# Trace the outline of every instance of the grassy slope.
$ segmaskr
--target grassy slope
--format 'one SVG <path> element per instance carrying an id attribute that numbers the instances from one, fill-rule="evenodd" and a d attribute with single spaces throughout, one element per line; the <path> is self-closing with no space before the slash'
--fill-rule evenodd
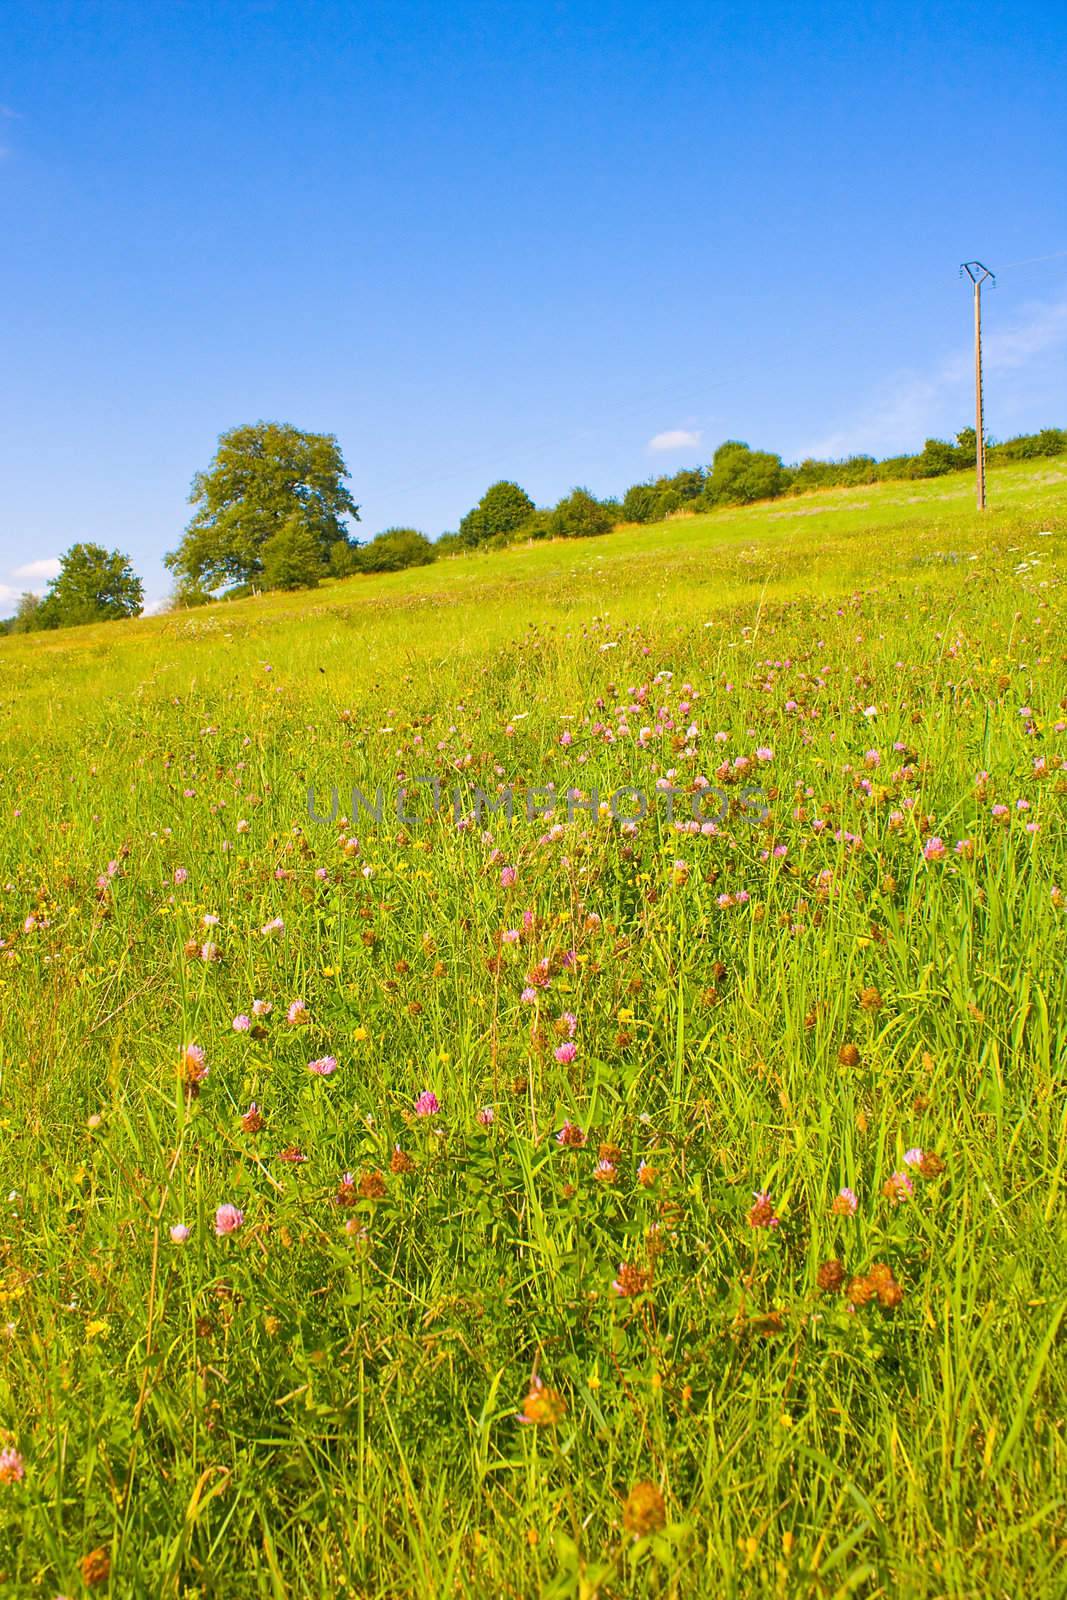
<path id="1" fill-rule="evenodd" d="M 327 643 L 359 628 L 365 647 L 391 650 L 395 639 L 414 649 L 509 640 L 524 615 L 542 625 L 604 612 L 630 618 L 688 621 L 746 606 L 754 618 L 761 603 L 848 591 L 894 577 L 910 582 L 925 565 L 924 581 L 943 563 L 950 582 L 959 577 L 950 568 L 973 554 L 1005 553 L 1038 522 L 1062 532 L 1067 511 L 1067 468 L 1054 461 L 1002 467 L 989 474 L 993 510 L 984 517 L 975 511 L 971 475 L 825 491 L 752 507 L 620 530 L 601 539 L 516 546 L 397 574 L 327 583 L 312 594 L 272 595 L 176 617 L 148 618 L 122 625 L 120 640 L 113 625 L 0 641 L 0 657 L 8 675 L 29 667 L 42 690 L 69 687 L 80 664 L 93 673 L 112 664 L 119 687 L 140 653 L 219 634 L 275 640 L 277 629 L 298 620 L 300 636 Z M 463 617 L 432 618 L 438 608 L 468 607 Z M 343 688 L 353 664 L 339 661 L 333 663 Z M 414 636 L 410 611 L 430 611 L 420 616 Z M 297 644 L 295 634 L 285 633 L 289 649 Z M 47 676 L 58 659 L 59 679 Z"/>
<path id="2" fill-rule="evenodd" d="M 1063 1109 L 1053 1092 L 1064 1046 L 1063 799 L 1062 557 L 1067 533 L 1067 473 L 1054 463 L 991 474 L 992 512 L 976 516 L 969 477 L 833 492 L 571 544 L 541 546 L 184 615 L 0 643 L 0 899 L 4 1220 L 0 1278 L 12 1335 L 0 1348 L 3 1422 L 26 1458 L 26 1481 L 0 1490 L 12 1592 L 74 1592 L 80 1555 L 107 1546 L 115 1595 L 560 1594 L 1050 1595 L 1061 1592 L 1062 1399 L 1049 1358 L 1061 1311 Z M 723 838 L 686 839 L 650 818 L 633 841 L 581 823 L 544 845 L 541 824 L 491 828 L 519 883 L 507 891 L 477 829 L 365 827 L 355 856 L 304 816 L 307 783 L 392 787 L 398 769 L 458 780 L 650 785 L 669 768 L 689 777 L 761 745 L 775 752 L 758 770 L 772 813 L 762 830 L 735 816 Z M 838 1255 L 852 1274 L 886 1260 L 905 1289 L 892 1314 L 817 1294 L 816 1267 Z M 663 1486 L 669 1531 L 636 1547 L 620 1535 L 620 1498 L 643 1477 Z M 335 1205 L 339 1174 L 386 1168 L 396 1142 L 418 1163 L 379 1204 Z M 879 1190 L 911 1144 L 940 1152 L 949 1170 L 894 1207 Z M 514 1420 L 535 1363 L 568 1405 L 557 1428 L 523 1428 Z M 205 1046 L 211 1076 L 187 1102 L 174 1070 L 188 1039 Z M 572 949 L 536 1009 L 519 999 L 527 969 Z M 610 1288 L 621 1261 L 653 1268 L 652 1293 L 630 1302 Z M 256 995 L 275 1005 L 261 1041 L 231 1029 Z M 782 1221 L 775 1231 L 747 1226 L 752 1190 L 769 1188 Z M 245 1228 L 217 1241 L 211 1218 L 223 1199 L 242 1206 Z M 591 1146 L 568 1153 L 551 1137 L 567 1116 L 591 1130 Z M 440 1095 L 439 1135 L 409 1116 L 422 1087 Z M 598 1140 L 619 1146 L 617 1183 L 592 1180 Z M 560 1013 L 576 1015 L 577 1060 L 554 1060 Z M 854 1220 L 829 1215 L 841 1184 L 861 1197 Z M 306 1061 L 331 1052 L 342 1064 L 331 1080 L 308 1077 Z M 195 933 L 220 945 L 217 963 L 182 955 Z M 527 909 L 536 920 L 517 947 L 497 942 Z M 254 1137 L 237 1120 L 253 1098 L 268 1120 Z M 658 706 L 675 725 L 637 747 Z M 308 1028 L 283 1020 L 296 995 L 312 1009 Z M 921 845 L 936 832 L 951 854 L 928 864 Z M 294 1142 L 309 1155 L 303 1167 L 276 1160 Z M 635 1182 L 641 1157 L 660 1174 L 649 1189 Z M 166 1231 L 180 1219 L 194 1229 L 183 1248 Z M 606 744 L 595 723 L 632 729 Z"/>

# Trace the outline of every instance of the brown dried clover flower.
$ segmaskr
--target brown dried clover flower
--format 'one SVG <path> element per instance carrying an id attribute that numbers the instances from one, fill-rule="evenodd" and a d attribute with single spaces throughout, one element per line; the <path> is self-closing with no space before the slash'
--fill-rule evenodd
<path id="1" fill-rule="evenodd" d="M 834 1258 L 820 1265 L 817 1272 L 816 1279 L 818 1288 L 825 1293 L 836 1293 L 841 1289 L 845 1282 L 846 1275 L 844 1266 L 840 1259 Z"/>
<path id="2" fill-rule="evenodd" d="M 625 1531 L 637 1538 L 646 1536 L 659 1530 L 665 1525 L 666 1517 L 664 1498 L 659 1488 L 650 1481 L 643 1481 L 636 1484 L 629 1492 L 623 1506 L 623 1526 Z"/>

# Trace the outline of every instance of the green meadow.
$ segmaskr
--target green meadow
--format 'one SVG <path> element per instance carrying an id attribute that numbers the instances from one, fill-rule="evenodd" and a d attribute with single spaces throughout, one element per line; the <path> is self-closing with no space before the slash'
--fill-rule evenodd
<path id="1" fill-rule="evenodd" d="M 984 516 L 968 475 L 827 491 L 580 540 L 544 542 L 147 619 L 0 639 L 0 1595 L 190 1597 L 782 1597 L 1055 1599 L 1067 1583 L 1063 1358 L 1067 796 L 1067 468 L 1053 460 L 992 469 Z"/>

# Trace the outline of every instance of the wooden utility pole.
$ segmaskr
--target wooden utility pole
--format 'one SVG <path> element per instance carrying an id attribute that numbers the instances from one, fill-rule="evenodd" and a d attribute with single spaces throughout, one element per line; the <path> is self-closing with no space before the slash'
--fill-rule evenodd
<path id="1" fill-rule="evenodd" d="M 995 286 L 995 275 L 980 262 L 972 261 L 961 264 L 961 275 L 966 274 L 972 283 L 974 304 L 976 413 L 976 477 L 977 507 L 980 511 L 985 509 L 985 456 L 981 338 L 981 290 L 983 282 L 988 280 Z"/>

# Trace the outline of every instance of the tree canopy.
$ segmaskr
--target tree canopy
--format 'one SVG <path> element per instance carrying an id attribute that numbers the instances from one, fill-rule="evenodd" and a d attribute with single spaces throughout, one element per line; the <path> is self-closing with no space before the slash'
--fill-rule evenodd
<path id="1" fill-rule="evenodd" d="M 336 436 L 306 432 L 288 424 L 263 422 L 236 427 L 221 435 L 212 465 L 195 475 L 189 499 L 196 509 L 178 548 L 166 556 L 166 564 L 183 581 L 212 592 L 263 582 L 264 586 L 306 586 L 295 582 L 300 560 L 306 555 L 305 585 L 313 585 L 326 568 L 333 545 L 350 540 L 345 519 L 359 521 L 358 510 L 345 483 L 349 476 Z"/>
<path id="2" fill-rule="evenodd" d="M 61 557 L 61 572 L 49 582 L 45 597 L 37 607 L 19 604 L 25 628 L 55 628 L 123 618 L 140 614 L 144 599 L 142 582 L 134 573 L 128 557 L 118 551 L 109 551 L 96 543 L 77 543 Z"/>
<path id="3" fill-rule="evenodd" d="M 672 513 L 688 505 L 694 506 L 706 490 L 707 476 L 701 467 L 684 469 L 672 475 L 660 477 L 656 480 L 631 486 L 624 496 L 621 507 L 622 519 L 627 522 L 648 523 L 663 520 Z"/>
<path id="4" fill-rule="evenodd" d="M 462 518 L 459 527 L 459 537 L 464 544 L 470 546 L 483 543 L 495 537 L 515 532 L 523 525 L 535 510 L 534 504 L 527 493 L 515 482 L 503 480 L 490 486 L 476 506 Z"/>
<path id="5" fill-rule="evenodd" d="M 263 587 L 273 590 L 290 590 L 315 587 L 327 569 L 320 540 L 299 514 L 293 512 L 262 546 L 261 557 Z"/>
<path id="6" fill-rule="evenodd" d="M 551 515 L 549 526 L 551 537 L 584 537 L 602 534 L 609 531 L 619 518 L 620 512 L 618 504 L 598 501 L 587 489 L 578 487 L 560 501 Z"/>
<path id="7" fill-rule="evenodd" d="M 747 444 L 737 441 L 726 441 L 715 450 L 706 492 L 711 504 L 742 504 L 776 496 L 781 492 L 787 480 L 780 456 L 768 452 L 751 450 Z"/>
<path id="8" fill-rule="evenodd" d="M 8 632 L 19 633 L 34 631 L 41 626 L 39 619 L 42 601 L 38 594 L 25 590 L 19 598 L 15 614 L 8 626 Z"/>
<path id="9" fill-rule="evenodd" d="M 412 528 L 397 528 L 386 529 L 359 550 L 355 570 L 369 573 L 397 571 L 413 566 L 430 564 L 437 558 L 434 544 L 421 532 Z"/>

